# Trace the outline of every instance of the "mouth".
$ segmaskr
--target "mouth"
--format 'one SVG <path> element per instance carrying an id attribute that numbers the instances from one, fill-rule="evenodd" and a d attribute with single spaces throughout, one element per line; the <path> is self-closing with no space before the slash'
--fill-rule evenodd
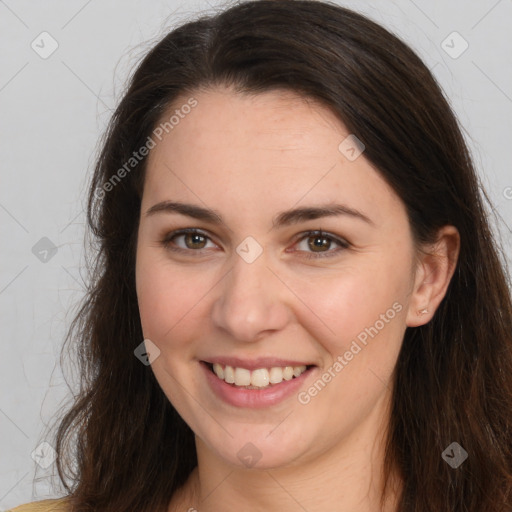
<path id="1" fill-rule="evenodd" d="M 216 362 L 200 361 L 204 365 L 220 380 L 234 388 L 253 390 L 260 390 L 273 387 L 288 381 L 299 378 L 303 374 L 317 366 L 312 364 L 305 365 L 261 367 L 252 370 L 242 367 L 236 367 Z"/>

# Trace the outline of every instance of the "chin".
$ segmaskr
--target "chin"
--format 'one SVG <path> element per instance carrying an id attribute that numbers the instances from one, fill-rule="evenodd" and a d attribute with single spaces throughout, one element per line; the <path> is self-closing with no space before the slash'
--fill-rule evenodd
<path id="1" fill-rule="evenodd" d="M 296 436 L 290 435 L 288 431 L 278 428 L 277 423 L 270 428 L 266 425 L 258 427 L 244 427 L 244 433 L 235 432 L 233 428 L 227 429 L 232 433 L 233 438 L 224 432 L 222 439 L 206 439 L 208 446 L 215 456 L 223 459 L 230 465 L 245 469 L 257 469 L 261 470 L 282 468 L 288 466 L 293 466 L 295 462 L 307 448 L 299 445 L 304 442 L 304 435 Z"/>

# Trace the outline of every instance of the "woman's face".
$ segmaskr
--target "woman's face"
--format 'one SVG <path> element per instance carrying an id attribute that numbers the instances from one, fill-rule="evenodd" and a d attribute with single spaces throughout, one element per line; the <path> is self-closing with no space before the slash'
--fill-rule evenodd
<path id="1" fill-rule="evenodd" d="M 387 417 L 392 384 L 390 380 L 407 326 L 414 275 L 414 248 L 404 204 L 359 151 L 346 129 L 328 109 L 312 101 L 307 102 L 292 93 L 272 91 L 250 97 L 223 88 L 195 94 L 196 107 L 179 109 L 188 99 L 174 105 L 182 114 L 150 152 L 142 202 L 137 251 L 136 279 L 142 326 L 148 349 L 155 345 L 161 351 L 151 367 L 164 393 L 197 436 L 205 456 L 240 466 L 274 467 L 296 465 L 328 453 L 355 439 L 373 439 Z M 334 208 L 341 205 L 335 215 L 299 213 L 302 209 Z M 225 374 L 222 381 L 204 362 L 217 363 Z M 181 211 L 163 202 L 191 205 Z M 185 228 L 197 230 L 197 234 L 172 234 Z M 259 389 L 242 388 L 250 381 Z"/>

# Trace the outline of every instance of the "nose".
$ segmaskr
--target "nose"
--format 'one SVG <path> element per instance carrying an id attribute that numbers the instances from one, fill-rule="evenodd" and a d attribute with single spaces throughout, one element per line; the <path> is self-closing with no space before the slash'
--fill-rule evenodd
<path id="1" fill-rule="evenodd" d="M 278 331 L 284 328 L 291 318 L 292 314 L 289 301 L 293 294 L 279 278 L 276 271 L 270 268 L 265 250 L 255 261 L 249 263 L 237 254 L 233 257 L 234 262 L 232 269 L 218 285 L 222 287 L 219 296 L 213 304 L 212 319 L 215 325 L 228 333 L 231 338 L 240 341 L 249 342 L 256 341 L 274 331 Z"/>

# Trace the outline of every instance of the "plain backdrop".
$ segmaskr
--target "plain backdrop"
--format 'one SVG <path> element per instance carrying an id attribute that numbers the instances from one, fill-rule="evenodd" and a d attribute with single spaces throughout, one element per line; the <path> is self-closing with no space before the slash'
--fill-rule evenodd
<path id="1" fill-rule="evenodd" d="M 0 305 L 2 324 L 0 371 L 0 511 L 30 501 L 59 496 L 59 489 L 52 486 L 51 474 L 56 475 L 55 463 L 44 469 L 33 459 L 50 448 L 44 445 L 46 426 L 74 389 L 73 370 L 61 369 L 59 358 L 64 337 L 83 292 L 85 215 L 84 211 L 86 188 L 98 149 L 98 141 L 121 95 L 127 76 L 145 52 L 171 28 L 192 18 L 199 12 L 214 12 L 226 4 L 217 2 L 110 0 L 54 1 L 0 0 L 0 165 L 1 173 L 0 208 L 1 262 L 0 273 Z M 407 41 L 420 55 L 441 84 L 463 126 L 482 181 L 502 221 L 497 231 L 507 255 L 511 252 L 510 220 L 512 216 L 512 30 L 512 0 L 439 0 L 353 1 L 337 0 L 339 4 L 363 12 Z"/>

